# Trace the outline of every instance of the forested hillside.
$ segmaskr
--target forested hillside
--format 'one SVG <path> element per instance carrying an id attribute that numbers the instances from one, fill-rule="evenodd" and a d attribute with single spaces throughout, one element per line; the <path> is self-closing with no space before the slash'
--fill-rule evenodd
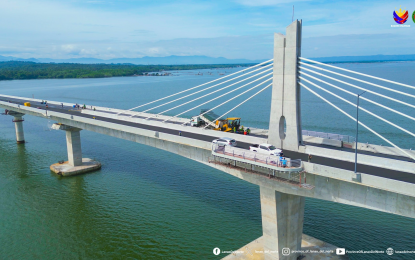
<path id="1" fill-rule="evenodd" d="M 0 80 L 27 79 L 40 79 L 63 78 L 97 78 L 108 77 L 125 76 L 144 75 L 150 72 L 156 72 L 176 70 L 191 70 L 198 69 L 221 68 L 225 68 L 239 66 L 250 66 L 247 64 L 239 64 L 231 65 L 227 64 L 209 65 L 142 65 L 120 64 L 82 64 L 60 63 L 40 63 L 16 61 L 10 61 L 6 62 L 0 62 Z M 160 73 L 157 75 L 161 75 L 165 73 Z"/>

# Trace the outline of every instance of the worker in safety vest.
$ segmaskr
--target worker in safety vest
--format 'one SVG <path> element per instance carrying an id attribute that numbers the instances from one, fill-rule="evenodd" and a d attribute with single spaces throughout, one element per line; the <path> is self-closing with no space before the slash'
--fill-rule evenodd
<path id="1" fill-rule="evenodd" d="M 248 127 L 247 129 L 247 135 L 251 134 L 250 133 L 250 129 Z"/>

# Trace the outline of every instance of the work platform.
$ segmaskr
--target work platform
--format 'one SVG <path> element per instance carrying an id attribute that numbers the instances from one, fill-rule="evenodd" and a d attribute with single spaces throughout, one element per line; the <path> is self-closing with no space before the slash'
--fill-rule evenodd
<path id="1" fill-rule="evenodd" d="M 310 190 L 314 188 L 314 186 L 306 183 L 306 173 L 303 169 L 302 163 L 300 159 L 293 160 L 290 158 L 286 158 L 288 162 L 286 167 L 283 167 L 279 161 L 279 157 L 274 155 L 268 155 L 250 151 L 239 148 L 228 146 L 221 146 L 216 144 L 212 144 L 212 154 L 213 158 L 209 161 L 210 163 L 219 164 L 237 169 L 243 170 L 250 173 L 265 176 L 272 180 L 285 183 L 291 185 Z"/>
<path id="2" fill-rule="evenodd" d="M 303 170 L 302 164 L 300 159 L 295 160 L 291 160 L 291 158 L 287 158 L 287 166 L 283 167 L 279 162 L 279 158 L 278 156 L 262 154 L 239 148 L 229 146 L 225 146 L 214 144 L 212 147 L 212 155 L 229 159 L 257 166 L 262 167 L 268 168 L 274 171 L 285 172 L 299 172 Z"/>

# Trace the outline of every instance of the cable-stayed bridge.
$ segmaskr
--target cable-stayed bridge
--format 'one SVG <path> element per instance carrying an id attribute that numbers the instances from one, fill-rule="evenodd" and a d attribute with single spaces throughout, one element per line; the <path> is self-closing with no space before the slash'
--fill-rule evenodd
<path id="1" fill-rule="evenodd" d="M 14 116 L 17 143 L 24 143 L 23 116 L 30 115 L 43 117 L 59 122 L 54 128 L 66 131 L 68 151 L 68 162 L 56 167 L 68 167 L 80 172 L 89 165 L 98 166 L 82 158 L 80 130 L 88 130 L 156 147 L 188 158 L 213 167 L 260 186 L 263 228 L 262 247 L 274 253 L 264 254 L 265 259 L 297 259 L 300 253 L 283 255 L 282 248 L 288 248 L 292 251 L 301 249 L 305 197 L 327 200 L 415 218 L 415 152 L 401 147 L 385 135 L 383 129 L 371 126 L 374 121 L 362 122 L 357 116 L 358 110 L 388 127 L 395 128 L 405 135 L 405 142 L 411 147 L 414 143 L 415 132 L 413 127 L 415 119 L 414 107 L 415 86 L 401 83 L 301 57 L 301 21 L 294 21 L 287 29 L 286 35 L 274 34 L 274 58 L 225 76 L 128 109 L 107 108 L 86 104 L 84 109 L 74 108 L 72 103 L 63 103 L 59 101 L 48 101 L 46 105 L 40 100 L 14 96 L 0 95 L 0 107 L 8 110 L 8 114 Z M 352 138 L 331 134 L 312 134 L 302 128 L 301 107 L 301 91 L 307 91 L 323 101 L 332 109 L 331 113 L 338 113 L 340 120 L 346 120 L 370 132 L 389 146 L 358 143 Z M 271 103 L 269 129 L 251 129 L 250 135 L 232 133 L 240 125 L 232 125 L 230 132 L 211 129 L 218 127 L 215 123 L 234 114 L 242 106 L 249 106 L 251 100 L 257 98 L 267 89 L 272 89 L 271 98 L 262 101 Z M 250 145 L 268 143 L 283 150 L 284 154 L 297 164 L 282 168 L 275 156 L 265 156 L 248 151 Z M 232 137 L 237 141 L 237 148 L 212 146 L 213 139 Z M 194 127 L 189 115 L 201 116 L 212 115 L 214 111 L 217 117 Z M 368 103 L 394 115 L 392 119 L 372 111 L 367 107 Z M 357 114 L 348 113 L 343 105 L 351 106 Z M 363 105 L 353 102 L 358 99 L 365 101 Z M 370 98 L 363 93 L 367 93 L 377 98 Z M 30 106 L 25 106 L 24 102 L 30 102 Z"/>

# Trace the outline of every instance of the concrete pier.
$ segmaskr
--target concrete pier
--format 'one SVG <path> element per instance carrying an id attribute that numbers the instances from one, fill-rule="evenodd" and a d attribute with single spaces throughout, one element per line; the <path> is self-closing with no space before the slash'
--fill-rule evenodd
<path id="1" fill-rule="evenodd" d="M 283 193 L 274 190 L 260 185 L 261 215 L 262 213 L 263 243 L 264 251 L 269 253 L 264 253 L 264 259 L 269 260 L 279 259 L 296 260 L 300 253 L 292 253 L 288 256 L 283 255 L 283 251 L 287 249 L 291 251 L 301 250 L 302 233 L 303 229 L 304 209 L 305 202 L 304 197 L 300 196 Z"/>
<path id="2" fill-rule="evenodd" d="M 80 131 L 83 129 L 75 128 L 71 127 L 66 130 L 67 151 L 68 153 L 68 164 L 72 166 L 81 166 L 82 164 L 82 151 L 81 146 Z"/>
<path id="3" fill-rule="evenodd" d="M 23 124 L 24 119 L 20 116 L 15 116 L 13 121 L 15 124 L 16 136 L 16 140 L 18 144 L 25 143 L 24 135 Z"/>
<path id="4" fill-rule="evenodd" d="M 78 166 L 74 166 L 70 165 L 68 161 L 53 164 L 50 166 L 50 170 L 57 174 L 61 176 L 72 176 L 90 172 L 97 170 L 101 168 L 101 163 L 88 158 L 82 158 L 82 165 Z"/>
<path id="5" fill-rule="evenodd" d="M 59 175 L 64 176 L 69 176 L 81 174 L 89 172 L 94 171 L 101 168 L 101 163 L 88 158 L 82 158 L 82 154 L 80 132 L 82 129 L 61 124 L 53 124 L 52 129 L 59 130 L 65 130 L 66 134 L 68 161 L 61 162 L 51 165 L 50 168 L 51 170 Z"/>
<path id="6" fill-rule="evenodd" d="M 23 122 L 24 120 L 23 118 L 24 114 L 12 111 L 9 111 L 8 114 L 12 116 L 14 116 L 13 122 L 15 123 L 16 136 L 16 140 L 18 144 L 26 143 L 25 142 L 23 126 Z"/>

